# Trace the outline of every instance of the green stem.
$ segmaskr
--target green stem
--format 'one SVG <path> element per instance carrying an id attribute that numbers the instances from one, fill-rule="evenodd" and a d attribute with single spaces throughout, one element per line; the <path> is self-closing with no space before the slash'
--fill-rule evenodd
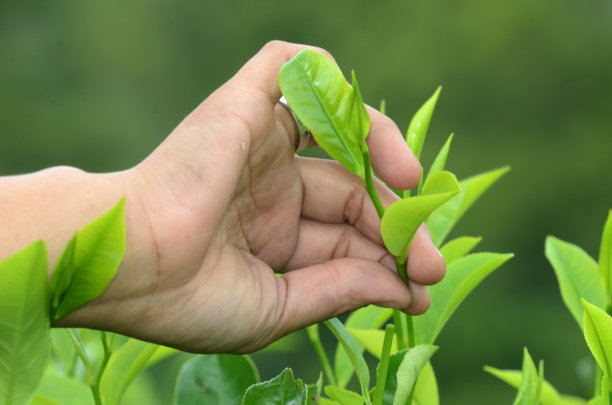
<path id="1" fill-rule="evenodd" d="M 404 282 L 404 283 L 408 284 L 407 267 L 407 262 L 405 259 L 398 256 L 395 256 L 396 268 L 399 276 Z"/>
<path id="2" fill-rule="evenodd" d="M 336 380 L 326 353 L 321 343 L 318 328 L 318 324 L 314 324 L 307 328 L 307 332 L 310 340 L 318 356 L 328 380 L 330 385 L 337 386 Z"/>
<path id="3" fill-rule="evenodd" d="M 397 339 L 397 346 L 398 350 L 404 350 L 407 346 L 407 341 L 405 315 L 400 311 L 394 308 L 393 313 L 393 317 Z"/>
<path id="4" fill-rule="evenodd" d="M 406 315 L 407 324 L 408 338 L 408 348 L 413 348 L 415 345 L 415 337 L 414 324 L 413 317 L 411 316 Z"/>
<path id="5" fill-rule="evenodd" d="M 369 152 L 366 146 L 363 154 L 365 174 L 362 180 L 367 191 L 371 199 L 374 204 L 378 214 L 380 218 L 382 218 L 385 210 L 378 194 L 376 191 L 373 181 L 372 169 L 371 166 Z"/>
<path id="6" fill-rule="evenodd" d="M 94 376 L 91 363 L 88 358 L 80 338 L 73 329 L 68 328 L 66 330 L 74 346 L 79 357 L 83 363 L 86 371 L 87 380 L 93 395 L 95 404 L 98 405 L 102 405 L 102 401 L 100 395 L 97 382 L 97 376 Z"/>
<path id="7" fill-rule="evenodd" d="M 386 386 L 390 355 L 392 342 L 395 328 L 393 324 L 388 324 L 386 325 L 380 364 L 379 362 L 378 373 L 374 394 L 373 405 L 382 405 L 384 392 Z"/>

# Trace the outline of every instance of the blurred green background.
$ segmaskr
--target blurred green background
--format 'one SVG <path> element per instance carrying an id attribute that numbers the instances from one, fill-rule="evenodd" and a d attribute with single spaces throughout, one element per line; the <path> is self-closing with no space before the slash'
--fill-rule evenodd
<path id="1" fill-rule="evenodd" d="M 413 113 L 441 84 L 443 88 L 422 158 L 426 166 L 451 131 L 456 134 L 448 166 L 460 178 L 508 164 L 513 168 L 460 222 L 454 233 L 485 237 L 479 249 L 516 253 L 516 257 L 487 279 L 459 309 L 439 339 L 440 348 L 433 361 L 439 380 L 442 404 L 511 403 L 515 391 L 481 371 L 484 364 L 505 368 L 520 368 L 523 347 L 528 347 L 535 360 L 544 359 L 547 378 L 562 392 L 582 396 L 590 389 L 578 376 L 588 352 L 579 330 L 560 300 L 555 277 L 543 254 L 544 239 L 549 233 L 578 244 L 596 258 L 602 226 L 612 203 L 612 23 L 611 0 L 421 1 L 227 1 L 221 2 L 142 0 L 127 1 L 55 1 L 5 0 L 0 3 L 0 175 L 28 172 L 59 164 L 73 165 L 91 171 L 112 171 L 130 167 L 148 155 L 195 106 L 228 78 L 268 40 L 279 39 L 321 46 L 331 52 L 345 72 L 355 68 L 365 100 L 374 106 L 386 98 L 388 113 L 404 131 Z M 266 379 L 288 366 L 309 383 L 318 379 L 318 366 L 304 333 L 299 333 L 254 357 Z M 166 403 L 180 358 L 162 363 L 138 383 L 150 391 L 151 401 Z"/>

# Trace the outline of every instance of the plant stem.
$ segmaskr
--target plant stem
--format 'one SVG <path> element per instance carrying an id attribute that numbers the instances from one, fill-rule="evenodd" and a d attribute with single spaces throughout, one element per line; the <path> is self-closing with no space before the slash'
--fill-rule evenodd
<path id="1" fill-rule="evenodd" d="M 393 324 L 388 324 L 386 325 L 381 358 L 378 369 L 378 374 L 374 394 L 373 405 L 382 405 L 384 390 L 386 385 L 391 347 L 395 328 Z"/>
<path id="2" fill-rule="evenodd" d="M 318 328 L 318 324 L 308 326 L 307 331 L 310 340 L 318 356 L 328 380 L 330 385 L 337 386 L 336 380 L 326 353 L 321 343 Z"/>
<path id="3" fill-rule="evenodd" d="M 70 328 L 66 329 L 66 330 L 74 346 L 79 357 L 83 363 L 86 370 L 87 380 L 93 395 L 95 404 L 98 405 L 102 405 L 102 401 L 100 395 L 98 385 L 98 381 L 97 376 L 94 376 L 91 363 L 88 358 L 80 338 L 74 330 Z"/>
<path id="4" fill-rule="evenodd" d="M 362 180 L 367 191 L 375 207 L 380 218 L 382 218 L 385 210 L 378 194 L 376 191 L 373 181 L 370 158 L 368 149 L 365 147 L 362 152 L 363 154 L 365 174 Z"/>
<path id="5" fill-rule="evenodd" d="M 413 348 L 415 345 L 415 336 L 413 316 L 405 315 L 407 321 L 408 341 L 408 348 Z"/>
<path id="6" fill-rule="evenodd" d="M 398 350 L 404 350 L 407 346 L 406 324 L 405 319 L 405 314 L 404 314 L 398 310 L 394 309 L 393 312 L 393 317 L 397 339 L 397 346 Z"/>

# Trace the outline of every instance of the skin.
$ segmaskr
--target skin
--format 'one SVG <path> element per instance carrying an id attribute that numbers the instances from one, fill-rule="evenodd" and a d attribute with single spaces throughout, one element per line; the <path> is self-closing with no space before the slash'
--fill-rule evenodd
<path id="1" fill-rule="evenodd" d="M 430 300 L 425 286 L 440 281 L 445 271 L 445 263 L 422 225 L 409 251 L 408 274 L 411 281 L 407 287 L 395 273 L 393 258 L 383 246 L 378 215 L 359 179 L 335 162 L 295 157 L 294 148 L 297 130 L 289 113 L 277 103 L 281 95 L 276 78 L 280 67 L 306 46 L 275 41 L 264 46 L 234 77 L 207 98 L 139 165 L 123 172 L 94 174 L 67 167 L 56 167 L 32 174 L 0 178 L 0 259 L 38 239 L 46 240 L 49 252 L 50 271 L 73 232 L 112 207 L 122 196 L 126 196 L 127 251 L 119 271 L 103 295 L 56 322 L 56 326 L 87 327 L 112 331 L 194 352 L 253 352 L 292 331 L 372 303 L 416 314 L 426 311 Z M 395 188 L 408 189 L 418 184 L 422 169 L 406 145 L 397 127 L 390 119 L 370 108 L 371 128 L 367 140 L 374 169 L 383 181 Z M 388 205 L 398 198 L 380 182 L 376 185 L 384 205 Z"/>

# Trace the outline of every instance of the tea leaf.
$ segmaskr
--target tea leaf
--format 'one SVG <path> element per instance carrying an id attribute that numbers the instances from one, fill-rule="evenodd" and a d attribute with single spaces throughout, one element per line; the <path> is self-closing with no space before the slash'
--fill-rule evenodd
<path id="1" fill-rule="evenodd" d="M 353 173 L 364 178 L 364 165 L 361 147 L 362 141 L 354 131 L 348 131 L 349 127 L 350 113 L 354 96 L 353 91 L 336 65 L 327 57 L 318 52 L 311 50 L 303 50 L 288 62 L 284 64 L 279 73 L 279 85 L 284 96 L 296 115 L 311 131 L 318 144 L 334 159 L 338 161 Z"/>
<path id="2" fill-rule="evenodd" d="M 387 383 L 385 387 L 385 399 L 384 403 L 392 403 L 388 400 L 391 399 L 393 404 L 406 404 L 415 386 L 415 384 L 422 370 L 428 362 L 437 349 L 437 346 L 425 345 L 418 345 L 408 350 L 400 351 L 391 356 L 389 364 Z"/>
<path id="3" fill-rule="evenodd" d="M 380 359 L 382 351 L 385 332 L 379 329 L 360 329 L 346 328 L 349 332 L 357 341 L 363 345 L 368 352 L 377 358 Z M 397 343 L 394 335 L 391 345 L 391 353 L 397 352 Z"/>
<path id="4" fill-rule="evenodd" d="M 600 308 L 604 308 L 606 304 L 606 295 L 599 281 L 597 263 L 583 250 L 579 247 L 551 236 L 546 238 L 545 249 L 545 255 L 555 271 L 564 303 L 582 330 L 583 308 L 580 302 L 581 298 Z"/>
<path id="5" fill-rule="evenodd" d="M 427 218 L 426 223 L 435 246 L 440 246 L 458 221 L 471 206 L 477 201 L 479 197 L 501 177 L 510 170 L 508 166 L 491 171 L 470 177 L 459 182 L 461 192 L 454 197 L 435 211 Z"/>
<path id="6" fill-rule="evenodd" d="M 429 287 L 431 299 L 431 306 L 425 314 L 413 318 L 416 338 L 416 342 L 422 344 L 433 343 L 452 314 L 472 290 L 487 276 L 511 258 L 513 254 L 483 253 L 476 253 L 464 257 L 453 262 L 448 266 L 446 275 L 442 281 L 435 285 Z"/>
<path id="7" fill-rule="evenodd" d="M 365 107 L 354 71 L 351 72 L 352 82 L 351 103 L 349 112 L 348 129 L 348 137 L 352 140 L 360 145 L 361 152 L 367 151 L 367 146 L 365 141 L 369 131 L 370 125 L 370 118 Z"/>
<path id="8" fill-rule="evenodd" d="M 158 345 L 141 341 L 136 339 L 129 339 L 125 344 L 112 355 L 105 369 L 100 382 L 100 391 L 105 405 L 117 405 L 131 382 L 146 366 L 151 357 L 157 349 Z"/>
<path id="9" fill-rule="evenodd" d="M 286 368 L 277 376 L 270 380 L 253 385 L 247 389 L 242 401 L 242 405 L 275 405 L 279 404 L 290 405 L 306 405 L 308 397 L 308 389 L 301 380 L 295 380 L 291 369 Z"/>
<path id="10" fill-rule="evenodd" d="M 350 359 L 360 383 L 363 398 L 366 404 L 371 405 L 369 394 L 369 387 L 370 377 L 369 370 L 361 351 L 350 334 L 342 323 L 337 318 L 333 318 L 325 322 L 325 324 L 339 341 Z"/>
<path id="11" fill-rule="evenodd" d="M 606 383 L 608 387 L 612 387 L 612 317 L 603 310 L 581 298 L 581 303 L 584 309 L 584 333 L 587 344 L 593 355 L 597 363 L 602 370 L 607 381 Z"/>
<path id="12" fill-rule="evenodd" d="M 601 395 L 594 398 L 589 401 L 587 405 L 610 405 L 610 398 L 612 395 L 609 390 L 608 377 L 603 374 L 601 381 Z"/>
<path id="13" fill-rule="evenodd" d="M 0 403 L 7 405 L 26 404 L 32 397 L 43 375 L 51 350 L 47 280 L 47 257 L 45 245 L 42 241 L 38 241 L 0 262 Z"/>
<path id="14" fill-rule="evenodd" d="M 518 393 L 513 405 L 538 405 L 540 402 L 541 380 L 537 369 L 526 348 L 524 350 L 523 364 L 521 384 L 519 388 Z"/>
<path id="15" fill-rule="evenodd" d="M 431 166 L 425 178 L 425 183 L 432 176 L 439 172 L 443 171 L 445 167 L 451 144 L 454 135 L 451 134 L 439 152 Z M 419 195 L 421 194 L 422 190 L 419 188 Z"/>
<path id="16" fill-rule="evenodd" d="M 434 110 L 441 90 L 441 85 L 430 98 L 424 103 L 413 117 L 410 123 L 406 136 L 406 140 L 410 148 L 417 159 L 420 157 L 421 152 L 432 115 Z"/>
<path id="17" fill-rule="evenodd" d="M 126 237 L 124 214 L 125 197 L 120 202 L 107 212 L 76 232 L 68 244 L 56 266 L 51 279 L 51 321 L 64 317 L 76 309 L 102 294 L 114 277 L 125 253 Z"/>
<path id="18" fill-rule="evenodd" d="M 193 404 L 211 404 L 228 405 L 241 403 L 244 394 L 249 387 L 259 381 L 259 376 L 254 364 L 248 357 L 238 355 L 218 354 L 216 355 L 205 355 L 192 358 L 183 365 L 179 373 L 175 390 L 174 404 L 188 405 Z"/>
<path id="19" fill-rule="evenodd" d="M 435 374 L 430 362 L 428 362 L 423 368 L 418 378 L 414 389 L 413 402 L 417 404 L 439 405 L 439 396 L 437 383 Z"/>
<path id="20" fill-rule="evenodd" d="M 364 402 L 362 396 L 352 391 L 337 387 L 333 386 L 326 386 L 324 389 L 326 395 L 332 399 L 343 405 L 362 405 Z"/>
<path id="21" fill-rule="evenodd" d="M 36 397 L 43 397 L 63 405 L 94 405 L 94 400 L 90 388 L 83 383 L 75 379 L 60 375 L 50 373 L 46 373 L 43 377 L 41 383 L 36 392 Z"/>
<path id="22" fill-rule="evenodd" d="M 612 305 L 612 226 L 612 210 L 610 210 L 604 228 L 601 243 L 599 258 L 599 278 L 605 294 L 607 298 L 607 306 L 609 309 Z"/>
<path id="23" fill-rule="evenodd" d="M 307 386 L 308 396 L 307 405 L 316 405 L 320 404 L 321 393 L 323 388 L 323 376 L 324 375 L 320 374 L 319 378 L 315 384 L 310 384 Z"/>
<path id="24" fill-rule="evenodd" d="M 455 261 L 463 257 L 471 251 L 482 239 L 481 237 L 471 237 L 463 236 L 450 241 L 440 248 L 440 252 L 443 256 L 445 260 L 447 265 L 449 265 Z"/>
<path id="25" fill-rule="evenodd" d="M 560 395 L 556 389 L 551 384 L 545 380 L 542 380 L 542 384 L 539 401 L 540 401 L 541 405 L 584 405 L 588 402 L 581 398 L 564 395 Z M 488 366 L 484 366 L 485 371 L 518 390 L 520 388 L 523 374 L 523 372 L 519 370 L 503 370 Z"/>
<path id="26" fill-rule="evenodd" d="M 408 249 L 420 224 L 437 208 L 459 193 L 460 189 L 456 179 L 452 173 L 443 171 L 433 175 L 424 186 L 422 195 L 403 199 L 393 203 L 387 208 L 381 221 L 381 234 L 386 247 L 392 254 L 405 260 Z"/>

